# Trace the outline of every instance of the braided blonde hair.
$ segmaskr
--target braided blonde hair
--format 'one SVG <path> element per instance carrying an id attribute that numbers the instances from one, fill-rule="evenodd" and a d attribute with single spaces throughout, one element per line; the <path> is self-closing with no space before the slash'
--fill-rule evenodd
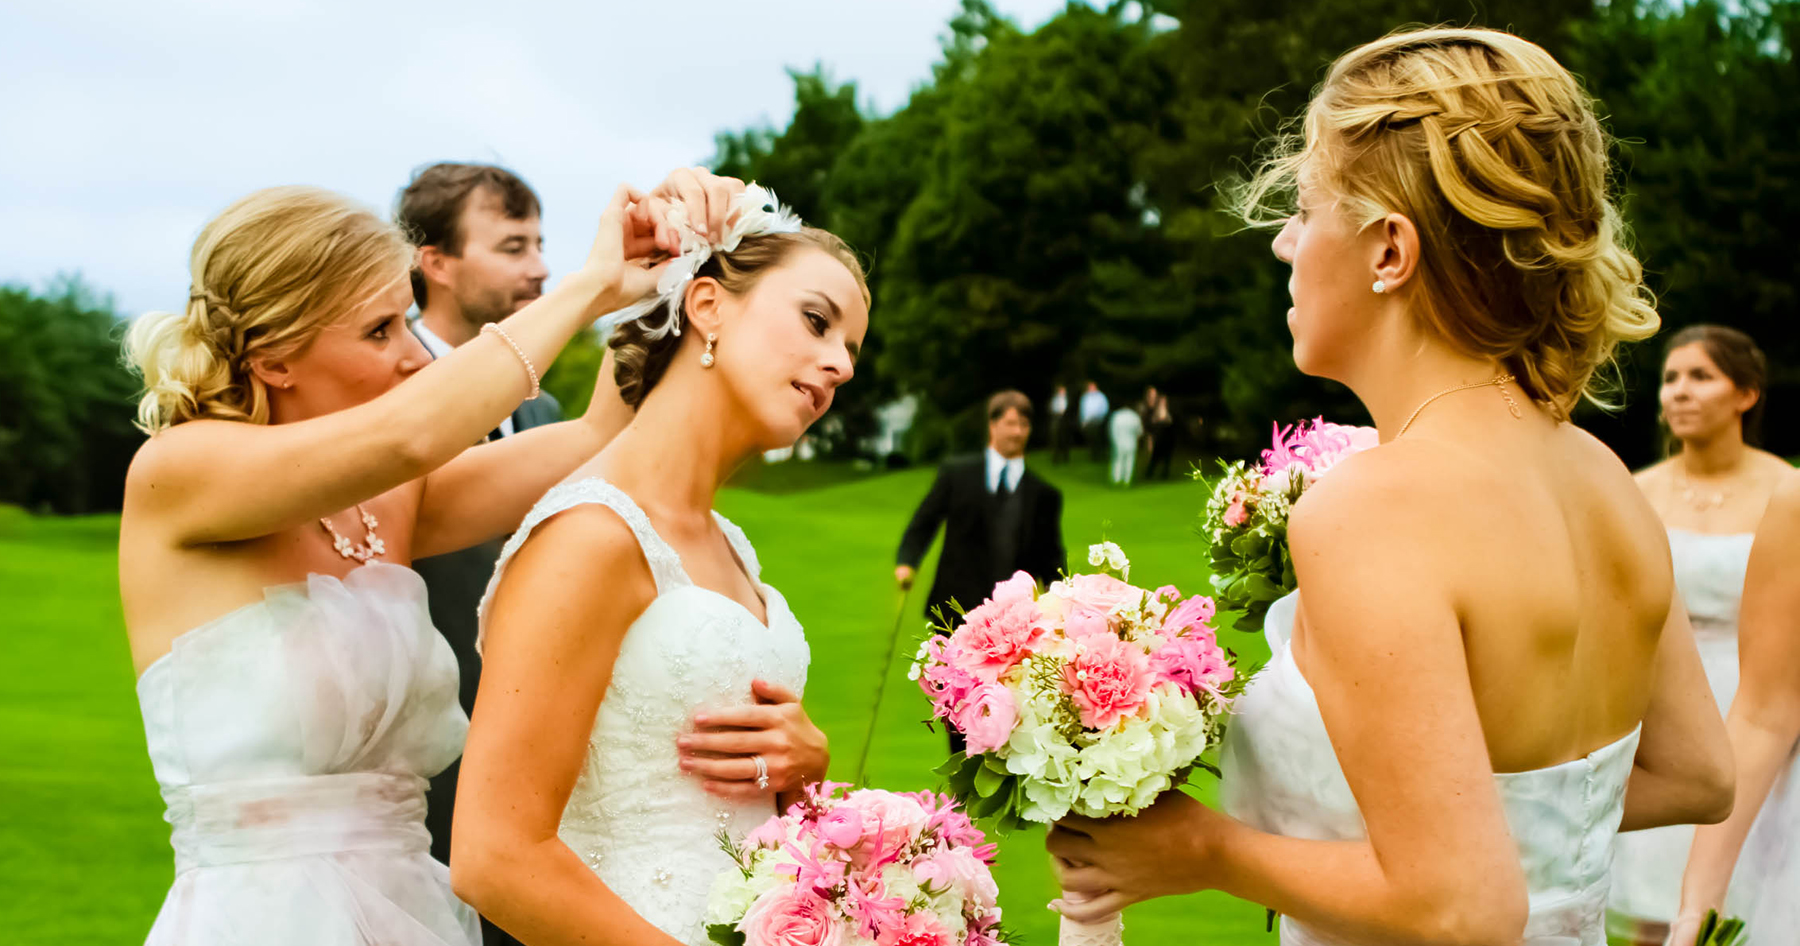
<path id="1" fill-rule="evenodd" d="M 252 355 L 289 356 L 305 349 L 323 327 L 365 301 L 408 278 L 414 251 L 401 232 L 369 210 L 332 191 L 292 185 L 261 190 L 240 199 L 207 224 L 195 242 L 190 258 L 191 290 L 183 312 L 150 312 L 134 320 L 125 340 L 126 360 L 142 377 L 145 389 L 137 408 L 137 426 L 149 433 L 202 417 L 266 424 L 269 420 L 268 389 L 249 367 Z"/>
<path id="2" fill-rule="evenodd" d="M 1365 227 L 1392 212 L 1408 216 L 1421 234 L 1419 317 L 1428 329 L 1465 353 L 1500 360 L 1530 396 L 1564 419 L 1583 395 L 1603 405 L 1595 378 L 1621 342 L 1653 336 L 1660 323 L 1637 260 L 1625 245 L 1624 225 L 1608 195 L 1608 144 L 1590 100 L 1574 77 L 1537 45 L 1499 30 L 1438 28 L 1398 33 L 1355 49 L 1336 61 L 1305 112 L 1301 135 L 1284 135 L 1252 181 L 1237 194 L 1240 212 L 1254 224 L 1276 223 L 1301 178 L 1338 198 Z"/>

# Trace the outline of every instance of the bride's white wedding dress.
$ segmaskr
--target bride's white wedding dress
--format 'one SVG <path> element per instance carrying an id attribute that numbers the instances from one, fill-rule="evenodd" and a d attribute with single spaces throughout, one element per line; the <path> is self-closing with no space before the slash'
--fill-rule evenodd
<path id="1" fill-rule="evenodd" d="M 1365 828 L 1326 731 L 1312 691 L 1294 661 L 1288 646 L 1298 597 L 1290 595 L 1274 603 L 1264 624 L 1273 657 L 1238 699 L 1223 750 L 1222 802 L 1228 812 L 1260 830 L 1292 837 L 1336 840 L 1366 837 Z M 1639 733 L 1635 732 L 1580 759 L 1543 769 L 1494 776 L 1526 876 L 1530 908 L 1524 946 L 1605 946 L 1604 914 L 1614 842 L 1622 816 L 1625 785 L 1632 768 Z M 1282 946 L 1379 946 L 1285 919 L 1281 927 Z"/>
<path id="2" fill-rule="evenodd" d="M 699 777 L 680 771 L 676 742 L 698 710 L 750 704 L 752 680 L 763 679 L 802 693 L 811 655 L 802 628 L 778 591 L 760 580 L 760 565 L 743 532 L 715 512 L 718 523 L 766 603 L 767 627 L 735 599 L 693 584 L 674 549 L 663 540 L 631 497 L 599 478 L 586 478 L 555 487 L 540 500 L 502 552 L 480 612 L 485 630 L 489 600 L 511 558 L 536 526 L 561 511 L 585 504 L 603 505 L 618 515 L 635 534 L 657 585 L 657 596 L 626 632 L 589 738 L 586 758 L 563 814 L 558 835 L 617 894 L 648 921 L 685 944 L 709 944 L 703 925 L 706 903 L 715 876 L 733 864 L 718 846 L 721 830 L 740 838 L 776 812 L 772 797 L 730 802 L 704 793 Z"/>
<path id="3" fill-rule="evenodd" d="M 424 819 L 426 781 L 461 753 L 468 722 L 458 702 L 456 658 L 429 618 L 423 581 L 408 567 L 372 562 L 340 578 L 314 574 L 304 583 L 268 588 L 264 598 L 183 634 L 137 681 L 152 766 L 167 805 L 177 874 L 148 938 L 149 946 L 475 946 L 480 940 L 476 914 L 452 895 L 446 867 L 431 858 Z"/>

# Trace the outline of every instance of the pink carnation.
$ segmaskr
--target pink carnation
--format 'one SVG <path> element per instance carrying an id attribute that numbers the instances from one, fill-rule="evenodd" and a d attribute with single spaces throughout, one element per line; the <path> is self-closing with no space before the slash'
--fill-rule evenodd
<path id="1" fill-rule="evenodd" d="M 963 670 L 991 683 L 1026 657 L 1048 632 L 1050 623 L 1035 602 L 1027 598 L 1010 597 L 1007 601 L 992 600 L 968 613 L 962 626 L 953 633 L 945 652 L 946 658 Z"/>
<path id="2" fill-rule="evenodd" d="M 1064 688 L 1079 712 L 1082 725 L 1094 729 L 1109 729 L 1123 717 L 1136 711 L 1145 702 L 1154 681 L 1149 658 L 1141 648 L 1113 637 L 1098 635 L 1082 639 L 1080 653 L 1063 667 Z"/>
<path id="3" fill-rule="evenodd" d="M 756 900 L 736 928 L 745 934 L 748 942 L 766 946 L 838 946 L 843 940 L 843 929 L 834 918 L 828 902 L 810 891 L 797 886 L 781 885 L 768 891 Z"/>
<path id="4" fill-rule="evenodd" d="M 1248 519 L 1248 510 L 1243 499 L 1234 497 L 1232 502 L 1225 512 L 1223 518 L 1224 525 L 1230 528 L 1236 528 L 1243 525 Z"/>
<path id="5" fill-rule="evenodd" d="M 966 755 L 971 756 L 996 749 L 1007 742 L 1018 719 L 1017 705 L 1011 691 L 1002 684 L 984 684 L 971 692 L 951 721 L 966 739 Z"/>
<path id="6" fill-rule="evenodd" d="M 907 915 L 903 923 L 892 925 L 882 930 L 876 939 L 877 946 L 955 946 L 955 941 L 951 934 L 943 928 L 934 914 L 928 910 Z"/>

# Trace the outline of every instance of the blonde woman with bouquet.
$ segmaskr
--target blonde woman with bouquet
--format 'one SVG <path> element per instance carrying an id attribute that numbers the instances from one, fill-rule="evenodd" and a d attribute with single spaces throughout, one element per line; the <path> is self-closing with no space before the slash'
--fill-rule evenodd
<path id="1" fill-rule="evenodd" d="M 1298 198 L 1273 247 L 1291 267 L 1289 322 L 1298 369 L 1347 384 L 1373 417 L 1382 444 L 1347 457 L 1300 499 L 1287 526 L 1298 590 L 1267 615 L 1279 648 L 1238 701 L 1224 747 L 1223 814 L 1173 792 L 1134 819 L 1065 818 L 1048 840 L 1061 865 L 1064 916 L 1093 917 L 1153 897 L 1217 888 L 1281 913 L 1284 946 L 1374 946 L 1399 942 L 1603 946 L 1609 863 L 1617 830 L 1724 818 L 1732 803 L 1732 767 L 1684 611 L 1676 598 L 1663 528 L 1617 457 L 1567 419 L 1619 342 L 1648 337 L 1658 323 L 1607 192 L 1606 140 L 1581 85 L 1539 46 L 1497 30 L 1434 29 L 1391 35 L 1341 56 L 1307 108 L 1302 134 L 1281 148 L 1244 195 L 1255 219 L 1277 192 Z"/>

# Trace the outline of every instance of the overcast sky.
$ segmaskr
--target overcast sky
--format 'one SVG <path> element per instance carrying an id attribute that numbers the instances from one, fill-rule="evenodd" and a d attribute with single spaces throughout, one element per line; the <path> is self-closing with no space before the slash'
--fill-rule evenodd
<path id="1" fill-rule="evenodd" d="M 928 75 L 957 0 L 592 0 L 583 4 L 495 0 L 473 3 L 324 0 L 181 0 L 8 3 L 0 15 L 0 281 L 39 285 L 58 271 L 79 271 L 128 315 L 185 301 L 187 252 L 204 221 L 232 200 L 260 186 L 305 182 L 337 189 L 387 212 L 412 168 L 439 159 L 499 162 L 523 174 L 545 202 L 545 240 L 553 281 L 581 260 L 597 213 L 621 180 L 652 187 L 668 168 L 706 160 L 716 131 L 789 118 L 793 88 L 783 68 L 823 62 L 838 80 L 856 80 L 864 106 L 891 112 Z M 997 0 L 999 10 L 1031 29 L 1062 8 L 1064 0 Z"/>

